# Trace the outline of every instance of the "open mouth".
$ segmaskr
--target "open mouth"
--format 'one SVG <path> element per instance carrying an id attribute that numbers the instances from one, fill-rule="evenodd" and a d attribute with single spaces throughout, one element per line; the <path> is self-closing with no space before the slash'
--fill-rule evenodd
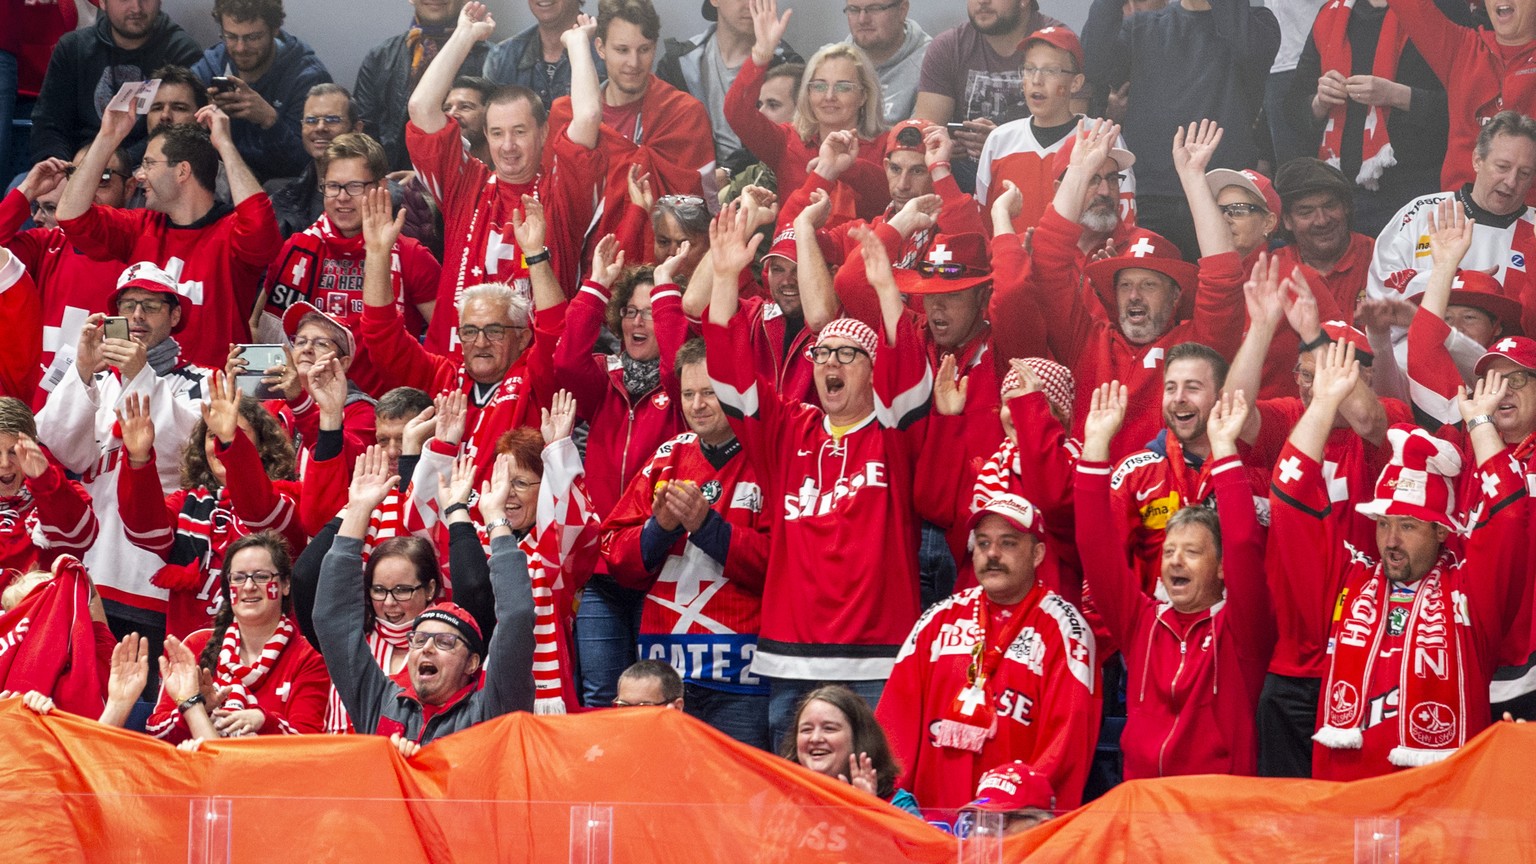
<path id="1" fill-rule="evenodd" d="M 1188 587 L 1192 581 L 1188 575 L 1182 574 L 1170 574 L 1165 574 L 1167 583 L 1169 589 L 1182 589 Z"/>
<path id="2" fill-rule="evenodd" d="M 1126 322 L 1136 324 L 1144 323 L 1149 320 L 1149 311 L 1147 307 L 1138 305 L 1132 305 L 1127 308 L 1125 315 Z"/>
<path id="3" fill-rule="evenodd" d="M 829 395 L 838 394 L 842 392 L 846 384 L 840 376 L 836 375 L 828 375 L 825 380 L 825 386 L 826 390 Z"/>
<path id="4" fill-rule="evenodd" d="M 1515 13 L 1514 6 L 1507 4 L 1500 4 L 1495 6 L 1493 14 L 1493 20 L 1497 22 L 1505 22 L 1513 18 Z"/>
<path id="5" fill-rule="evenodd" d="M 426 680 L 435 679 L 440 670 L 435 664 L 429 661 L 423 660 L 418 663 L 417 670 L 417 677 L 421 680 Z"/>

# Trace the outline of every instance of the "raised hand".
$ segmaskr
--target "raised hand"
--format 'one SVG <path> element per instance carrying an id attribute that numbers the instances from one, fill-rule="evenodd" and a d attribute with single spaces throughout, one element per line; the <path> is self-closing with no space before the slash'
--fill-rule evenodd
<path id="1" fill-rule="evenodd" d="M 818 151 L 815 173 L 829 181 L 836 180 L 852 166 L 858 155 L 859 149 L 859 140 L 852 130 L 841 130 L 829 133 L 823 140 Z"/>
<path id="2" fill-rule="evenodd" d="M 655 197 L 650 180 L 650 174 L 641 172 L 641 166 L 637 163 L 632 163 L 629 168 L 627 182 L 628 196 L 631 203 L 650 214 L 655 202 Z"/>
<path id="3" fill-rule="evenodd" d="M 1106 121 L 1085 119 L 1080 122 L 1076 133 L 1078 140 L 1069 158 L 1068 170 L 1076 170 L 1082 179 L 1091 176 L 1108 156 L 1120 133 L 1120 125 Z"/>
<path id="4" fill-rule="evenodd" d="M 1281 278 L 1279 257 L 1261 251 L 1244 286 L 1244 295 L 1250 322 L 1259 322 L 1271 332 L 1285 316 L 1286 290 Z"/>
<path id="5" fill-rule="evenodd" d="M 772 60 L 776 49 L 782 40 L 793 10 L 787 8 L 781 17 L 776 0 L 750 0 L 749 7 L 752 17 L 755 39 L 752 51 L 752 58 L 756 64 L 765 68 Z"/>
<path id="6" fill-rule="evenodd" d="M 522 209 L 513 211 L 511 219 L 513 234 L 519 249 L 524 256 L 534 254 L 546 248 L 547 224 L 544 207 L 538 199 L 530 195 L 522 195 Z"/>
<path id="7" fill-rule="evenodd" d="M 1092 393 L 1089 410 L 1084 422 L 1084 436 L 1083 459 L 1091 461 L 1108 461 L 1111 442 L 1123 424 L 1128 404 L 1128 387 L 1117 380 L 1100 386 Z"/>
<path id="8" fill-rule="evenodd" d="M 576 399 L 567 391 L 561 390 L 553 395 L 551 408 L 541 409 L 541 430 L 546 446 L 569 437 L 574 427 L 576 414 Z"/>
<path id="9" fill-rule="evenodd" d="M 359 512 L 370 513 L 379 506 L 400 481 L 400 477 L 390 471 L 388 457 L 383 448 L 377 445 L 371 445 L 356 459 L 348 493 L 348 506 L 357 508 Z"/>
<path id="10" fill-rule="evenodd" d="M 227 147 L 234 145 L 230 131 L 230 116 L 216 104 L 208 104 L 200 108 L 195 115 L 195 122 L 209 130 L 211 143 L 222 152 Z"/>
<path id="11" fill-rule="evenodd" d="M 873 766 L 871 758 L 867 753 L 862 752 L 857 754 L 849 753 L 849 772 L 845 774 L 839 774 L 839 779 L 871 795 L 875 794 L 878 787 L 878 774 Z"/>
<path id="12" fill-rule="evenodd" d="M 1285 316 L 1290 326 L 1304 342 L 1313 342 L 1322 334 L 1320 317 L 1315 296 L 1299 266 L 1282 282 L 1281 293 L 1285 303 Z"/>
<path id="13" fill-rule="evenodd" d="M 14 456 L 25 476 L 34 479 L 40 476 L 48 470 L 51 464 L 39 445 L 32 437 L 24 433 L 16 434 L 17 442 L 14 448 Z"/>
<path id="14" fill-rule="evenodd" d="M 328 352 L 319 356 L 304 375 L 304 386 L 314 400 L 321 413 L 334 419 L 343 417 L 348 390 L 348 384 L 345 371 L 340 360 L 335 354 Z"/>
<path id="15" fill-rule="evenodd" d="M 1011 180 L 1004 180 L 1003 184 L 1004 190 L 993 203 L 991 210 L 995 234 L 998 227 L 1007 225 L 1007 233 L 1013 233 L 1013 221 L 1022 213 L 1023 205 L 1023 197 L 1021 192 Z"/>
<path id="16" fill-rule="evenodd" d="M 1248 405 L 1244 392 L 1240 389 L 1229 393 L 1223 393 L 1213 407 L 1207 422 L 1207 432 L 1211 445 L 1213 457 L 1220 458 L 1237 454 L 1236 445 L 1248 413 Z"/>
<path id="17" fill-rule="evenodd" d="M 1313 401 L 1336 407 L 1346 398 L 1360 380 L 1360 364 L 1355 358 L 1355 346 L 1349 342 L 1334 342 L 1325 347 L 1316 365 L 1312 390 Z"/>
<path id="18" fill-rule="evenodd" d="M 755 256 L 755 252 L 763 237 L 748 226 L 746 213 L 734 203 L 723 208 L 710 225 L 711 252 L 712 264 L 717 282 L 724 281 L 734 284 L 742 270 L 751 264 Z"/>
<path id="19" fill-rule="evenodd" d="M 1016 372 L 1019 376 L 1021 383 L 1018 393 L 1029 394 L 1042 391 L 1044 387 L 1043 383 L 1030 365 L 1021 358 L 1013 358 L 1008 361 L 1012 372 Z"/>
<path id="20" fill-rule="evenodd" d="M 954 354 L 947 354 L 942 358 L 933 386 L 933 402 L 935 411 L 942 416 L 957 416 L 962 414 L 965 406 L 968 383 L 968 376 L 957 376 L 957 364 Z"/>
<path id="21" fill-rule="evenodd" d="M 111 142 L 115 145 L 121 143 L 133 130 L 137 124 L 138 118 L 136 111 L 123 109 L 101 111 L 101 123 L 97 135 L 98 139 Z M 100 178 L 82 178 L 80 182 L 88 181 L 91 188 L 95 188 Z"/>
<path id="22" fill-rule="evenodd" d="M 1500 403 L 1508 393 L 1508 381 L 1502 373 L 1491 369 L 1476 382 L 1474 390 L 1469 394 L 1465 386 L 1458 387 L 1458 407 L 1464 422 L 1483 415 L 1493 416 L 1496 412 Z"/>
<path id="23" fill-rule="evenodd" d="M 474 41 L 478 42 L 488 39 L 493 35 L 496 25 L 485 3 L 477 2 L 467 2 L 461 10 L 455 32 L 463 31 L 469 33 Z"/>
<path id="24" fill-rule="evenodd" d="M 264 371 L 265 376 L 262 380 L 263 384 L 282 393 L 283 398 L 291 402 L 297 401 L 304 391 L 305 380 L 300 374 L 290 345 L 283 345 L 285 360 L 283 365 L 270 367 Z"/>
<path id="25" fill-rule="evenodd" d="M 576 47 L 585 47 L 590 45 L 597 29 L 597 19 L 584 13 L 579 13 L 573 26 L 561 34 L 561 39 L 568 51 Z"/>
<path id="26" fill-rule="evenodd" d="M 941 196 L 932 193 L 911 198 L 887 223 L 906 239 L 920 231 L 928 230 L 935 226 L 943 204 Z"/>
<path id="27" fill-rule="evenodd" d="M 201 692 L 201 675 L 196 656 L 176 636 L 167 635 L 164 644 L 163 653 L 158 662 L 163 689 L 173 702 L 179 704 Z"/>
<path id="28" fill-rule="evenodd" d="M 622 272 L 624 268 L 624 253 L 615 235 L 607 234 L 595 246 L 591 273 L 589 278 L 606 289 L 610 287 Z"/>
<path id="29" fill-rule="evenodd" d="M 147 361 L 147 351 L 143 343 L 133 338 L 123 339 L 107 338 L 100 341 L 99 348 L 99 357 L 108 366 L 117 368 L 124 383 L 133 380 L 144 367 Z"/>
<path id="30" fill-rule="evenodd" d="M 1198 124 L 1190 123 L 1187 128 L 1181 127 L 1177 130 L 1174 138 L 1172 154 L 1176 170 L 1180 173 L 1197 173 L 1203 176 L 1223 136 L 1223 129 L 1215 122 L 1204 118 Z"/>
<path id="31" fill-rule="evenodd" d="M 90 384 L 95 374 L 106 370 L 109 366 L 102 352 L 104 340 L 104 323 L 105 315 L 97 313 L 89 316 L 82 327 L 78 342 L 75 368 L 83 383 Z"/>
<path id="32" fill-rule="evenodd" d="M 402 455 L 419 455 L 428 439 L 432 438 L 437 427 L 436 414 L 436 405 L 423 410 L 407 421 L 402 434 Z"/>
<path id="33" fill-rule="evenodd" d="M 810 195 L 810 202 L 796 217 L 795 223 L 798 231 L 802 223 L 812 230 L 819 230 L 824 227 L 830 214 L 831 206 L 831 199 L 826 190 L 817 188 Z"/>
<path id="34" fill-rule="evenodd" d="M 202 416 L 208 429 L 223 445 L 230 445 L 238 431 L 239 407 L 241 395 L 232 378 L 223 372 L 217 370 L 210 376 L 208 400 L 201 405 Z"/>
<path id="35" fill-rule="evenodd" d="M 276 109 L 244 79 L 236 76 L 229 76 L 229 80 L 236 88 L 230 91 L 220 91 L 214 88 L 209 88 L 208 92 L 211 102 L 231 118 L 241 119 L 267 128 L 281 119 Z"/>
<path id="36" fill-rule="evenodd" d="M 1417 306 L 1405 300 L 1396 298 L 1363 299 L 1355 310 L 1354 323 L 1369 333 L 1384 333 L 1394 326 L 1406 328 L 1411 325 Z"/>
<path id="37" fill-rule="evenodd" d="M 132 467 L 140 467 L 148 462 L 151 457 L 155 440 L 155 429 L 150 410 L 150 401 L 147 395 L 130 393 L 125 396 L 122 408 L 116 412 L 121 439 Z"/>
<path id="38" fill-rule="evenodd" d="M 684 240 L 672 254 L 654 268 L 653 274 L 654 286 L 676 285 L 676 274 L 678 269 L 686 259 L 692 248 L 692 242 Z"/>
<path id="39" fill-rule="evenodd" d="M 850 235 L 859 241 L 861 257 L 865 267 L 866 277 L 877 293 L 886 294 L 898 291 L 888 252 L 876 233 L 866 225 L 851 230 Z"/>
<path id="40" fill-rule="evenodd" d="M 461 391 L 440 393 L 434 400 L 434 406 L 436 410 L 436 438 L 444 443 L 457 447 L 460 443 L 465 433 L 468 403 L 467 394 Z"/>
<path id="41" fill-rule="evenodd" d="M 754 231 L 764 226 L 775 225 L 778 212 L 777 197 L 772 191 L 760 186 L 750 185 L 744 188 L 738 199 L 747 215 L 747 225 Z"/>
<path id="42" fill-rule="evenodd" d="M 147 638 L 131 632 L 114 647 L 111 653 L 107 703 L 130 706 L 139 699 L 147 683 L 149 654 Z"/>
<path id="43" fill-rule="evenodd" d="M 1467 217 L 1464 209 L 1458 199 L 1452 197 L 1442 200 L 1427 216 L 1427 231 L 1429 235 L 1431 258 L 1435 269 L 1447 269 L 1453 271 L 1459 266 L 1472 242 L 1474 222 Z"/>
<path id="44" fill-rule="evenodd" d="M 473 496 L 476 469 L 472 457 L 468 454 L 462 454 L 454 460 L 449 481 L 442 489 L 442 497 L 440 501 L 443 507 L 459 504 L 468 504 Z"/>
<path id="45" fill-rule="evenodd" d="M 482 483 L 478 505 L 482 523 L 487 525 L 496 520 L 506 519 L 506 503 L 510 495 L 512 459 L 511 454 L 504 453 L 498 455 L 494 463 L 491 478 Z"/>
<path id="46" fill-rule="evenodd" d="M 68 161 L 55 157 L 49 157 L 35 164 L 28 172 L 24 180 L 17 188 L 29 202 L 49 193 L 64 184 L 72 167 Z"/>
<path id="47" fill-rule="evenodd" d="M 939 124 L 932 124 L 923 131 L 924 157 L 925 166 L 932 172 L 935 165 L 940 165 L 940 170 L 946 170 L 942 164 L 949 162 L 953 151 L 954 141 L 949 135 L 946 126 Z"/>
<path id="48" fill-rule="evenodd" d="M 390 254 L 403 228 L 405 217 L 404 207 L 396 215 L 388 188 L 381 186 L 365 192 L 361 200 L 362 230 L 367 251 L 376 254 Z"/>

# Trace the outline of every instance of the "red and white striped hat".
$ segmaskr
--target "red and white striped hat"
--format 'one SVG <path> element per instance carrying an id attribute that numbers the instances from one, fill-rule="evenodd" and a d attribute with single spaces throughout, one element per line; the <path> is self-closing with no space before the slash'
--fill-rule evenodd
<path id="1" fill-rule="evenodd" d="M 821 347 L 829 338 L 838 337 L 854 342 L 868 354 L 872 362 L 875 360 L 879 338 L 874 329 L 856 318 L 842 317 L 836 319 L 822 328 L 817 337 L 814 347 Z"/>
<path id="2" fill-rule="evenodd" d="M 1029 357 L 1022 360 L 1031 369 L 1042 384 L 1042 391 L 1049 403 L 1064 413 L 1071 410 L 1075 389 L 1075 379 L 1070 369 L 1056 362 L 1038 357 Z M 1010 370 L 1003 380 L 999 393 L 1005 394 L 1023 386 L 1022 378 L 1016 371 Z"/>
<path id="3" fill-rule="evenodd" d="M 1358 512 L 1374 520 L 1389 516 L 1404 516 L 1442 525 L 1453 531 L 1459 530 L 1452 515 L 1455 508 L 1453 479 L 1462 472 L 1461 454 L 1450 444 L 1411 424 L 1395 424 L 1388 431 L 1388 439 L 1392 446 L 1392 458 L 1377 480 L 1373 500 L 1355 505 Z"/>

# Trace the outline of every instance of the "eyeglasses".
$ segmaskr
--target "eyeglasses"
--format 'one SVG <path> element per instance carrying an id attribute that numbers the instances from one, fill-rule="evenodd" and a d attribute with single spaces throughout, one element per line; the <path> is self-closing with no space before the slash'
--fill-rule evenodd
<path id="1" fill-rule="evenodd" d="M 504 340 L 508 332 L 526 329 L 525 327 L 491 324 L 482 328 L 472 325 L 465 325 L 458 328 L 458 332 L 461 342 L 465 344 L 472 344 L 483 334 L 487 342 L 498 343 Z"/>
<path id="2" fill-rule="evenodd" d="M 1223 205 L 1219 205 L 1219 208 L 1226 217 L 1238 218 L 1268 212 L 1265 208 L 1255 204 L 1238 202 Z"/>
<path id="3" fill-rule="evenodd" d="M 1073 75 L 1077 74 L 1074 70 L 1066 69 L 1059 67 L 1038 67 L 1025 65 L 1020 68 L 1021 77 L 1027 78 L 1032 78 L 1038 75 L 1048 77 L 1053 77 L 1065 75 Z"/>
<path id="4" fill-rule="evenodd" d="M 651 308 L 641 309 L 631 306 L 626 306 L 620 311 L 621 318 L 626 320 L 637 319 L 649 321 L 653 319 L 653 314 Z"/>
<path id="5" fill-rule="evenodd" d="M 858 7 L 850 5 L 843 8 L 843 13 L 848 17 L 871 16 L 889 11 L 896 8 L 902 4 L 902 0 L 891 2 Z"/>
<path id="6" fill-rule="evenodd" d="M 519 493 L 526 493 L 530 491 L 535 487 L 541 484 L 542 480 L 538 479 L 530 481 L 524 480 L 520 478 L 515 478 L 510 481 L 510 485 L 512 489 Z"/>
<path id="7" fill-rule="evenodd" d="M 299 337 L 292 339 L 292 347 L 297 350 L 303 350 L 313 346 L 317 351 L 325 352 L 338 353 L 338 345 L 334 340 L 324 337 Z"/>
<path id="8" fill-rule="evenodd" d="M 1504 379 L 1507 385 L 1508 391 L 1517 391 L 1523 389 L 1529 384 L 1532 378 L 1532 373 L 1524 370 L 1517 370 L 1504 373 Z"/>
<path id="9" fill-rule="evenodd" d="M 145 157 L 140 160 L 139 170 L 147 171 L 151 168 L 157 165 L 165 165 L 167 166 L 175 164 L 182 160 L 162 159 L 156 159 Z"/>
<path id="10" fill-rule="evenodd" d="M 452 652 L 458 645 L 463 644 L 467 649 L 469 643 L 461 636 L 451 633 L 430 633 L 419 631 L 413 631 L 407 636 L 410 647 L 414 649 L 424 648 L 430 641 L 439 651 Z"/>
<path id="11" fill-rule="evenodd" d="M 137 311 L 141 311 L 148 315 L 153 315 L 163 312 L 170 305 L 167 301 L 159 299 L 143 299 L 139 300 L 129 299 L 120 299 L 117 303 L 117 311 L 123 315 L 130 315 Z"/>
<path id="12" fill-rule="evenodd" d="M 227 581 L 233 587 L 239 587 L 252 582 L 259 585 L 269 584 L 278 579 L 281 575 L 275 571 L 263 570 L 262 571 L 232 572 L 226 574 Z"/>
<path id="13" fill-rule="evenodd" d="M 632 702 L 616 699 L 611 702 L 612 707 L 620 708 L 629 707 L 659 707 L 669 704 L 668 700 L 656 701 L 636 701 Z"/>
<path id="14" fill-rule="evenodd" d="M 310 115 L 305 115 L 300 122 L 306 127 L 312 127 L 320 125 L 331 126 L 339 126 L 344 125 L 346 119 L 338 115 L 330 114 L 322 116 Z"/>
<path id="15" fill-rule="evenodd" d="M 860 87 L 856 82 L 840 81 L 833 83 L 820 80 L 813 80 L 808 85 L 809 92 L 819 95 L 825 95 L 830 88 L 836 95 L 847 95 L 852 93 Z"/>
<path id="16" fill-rule="evenodd" d="M 344 184 L 331 182 L 324 182 L 319 185 L 325 198 L 337 198 L 344 190 L 349 197 L 355 198 L 360 196 L 368 189 L 376 185 L 377 181 L 352 181 Z"/>
<path id="17" fill-rule="evenodd" d="M 862 348 L 851 346 L 843 346 L 835 348 L 824 346 L 818 346 L 811 349 L 810 354 L 814 363 L 818 365 L 825 365 L 835 355 L 840 365 L 848 365 L 852 363 L 860 356 L 869 357 L 869 353 Z"/>
<path id="18" fill-rule="evenodd" d="M 1107 174 L 1092 176 L 1089 181 L 1089 189 L 1097 188 L 1101 183 L 1105 183 L 1111 186 L 1118 186 L 1125 180 L 1125 174 L 1117 172 Z"/>
<path id="19" fill-rule="evenodd" d="M 679 194 L 668 194 L 657 199 L 657 203 L 664 203 L 669 205 L 702 206 L 705 204 L 705 199 L 699 196 Z"/>
<path id="20" fill-rule="evenodd" d="M 132 175 L 109 168 L 104 170 L 99 181 L 98 188 L 103 188 L 110 185 L 114 176 L 118 176 L 127 179 Z"/>
<path id="21" fill-rule="evenodd" d="M 397 601 L 402 603 L 410 599 L 416 592 L 425 589 L 423 583 L 412 586 L 399 585 L 391 588 L 381 585 L 372 585 L 369 589 L 370 598 L 377 601 L 383 601 L 391 597 Z"/>
<path id="22" fill-rule="evenodd" d="M 30 208 L 30 211 L 34 217 L 45 214 L 51 217 L 56 214 L 57 207 L 57 203 L 51 202 L 33 202 Z"/>
<path id="23" fill-rule="evenodd" d="M 1315 376 L 1313 372 L 1304 372 L 1299 365 L 1292 370 L 1298 384 L 1305 386 L 1312 386 Z"/>

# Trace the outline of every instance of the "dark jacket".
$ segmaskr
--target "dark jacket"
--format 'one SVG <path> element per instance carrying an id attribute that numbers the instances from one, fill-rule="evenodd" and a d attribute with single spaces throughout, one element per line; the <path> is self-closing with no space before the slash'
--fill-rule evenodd
<path id="1" fill-rule="evenodd" d="M 121 49 L 114 41 L 106 14 L 99 15 L 94 27 L 66 33 L 57 43 L 32 115 L 31 149 L 34 162 L 54 156 L 71 162 L 77 150 L 95 137 L 103 110 L 124 83 L 147 80 L 152 72 L 164 64 L 190 66 L 202 53 L 196 42 L 162 12 L 157 16 L 145 45 L 132 50 Z M 130 146 L 145 136 L 142 122 L 124 143 Z"/>
<path id="2" fill-rule="evenodd" d="M 261 183 L 271 179 L 298 176 L 311 160 L 304 148 L 300 134 L 304 105 L 310 88 L 317 84 L 332 82 L 331 75 L 309 45 L 285 31 L 279 31 L 272 65 L 259 81 L 246 82 L 277 111 L 279 120 L 266 130 L 248 120 L 231 120 L 231 131 L 234 142 L 248 166 Z M 240 77 L 221 41 L 207 50 L 191 71 L 206 85 L 213 77 L 227 75 Z"/>
<path id="3" fill-rule="evenodd" d="M 563 55 L 554 68 L 552 78 L 545 73 L 538 30 L 535 25 L 490 49 L 484 63 L 484 76 L 499 84 L 515 84 L 537 92 L 547 110 L 558 97 L 569 95 L 571 87 L 571 71 L 568 57 Z M 599 81 L 606 79 L 606 67 L 593 47 L 592 54 Z"/>
<path id="4" fill-rule="evenodd" d="M 359 69 L 352 97 L 354 106 L 364 125 L 364 131 L 383 145 L 391 171 L 408 170 L 411 166 L 405 144 L 404 131 L 408 116 L 408 100 L 413 87 L 410 77 L 410 54 L 405 33 L 387 39 L 369 51 Z M 460 76 L 481 76 L 489 49 L 486 43 L 478 42 L 473 46 L 469 55 L 456 74 Z"/>
<path id="5" fill-rule="evenodd" d="M 509 712 L 533 710 L 534 605 L 527 562 L 514 537 L 497 537 L 491 543 L 490 573 L 498 625 L 488 644 L 483 687 L 468 693 L 423 722 L 424 708 L 411 692 L 392 681 L 379 667 L 365 641 L 365 591 L 360 539 L 337 536 L 323 562 L 314 607 L 313 620 L 333 683 L 359 733 L 389 734 L 394 732 L 422 744 Z"/>

